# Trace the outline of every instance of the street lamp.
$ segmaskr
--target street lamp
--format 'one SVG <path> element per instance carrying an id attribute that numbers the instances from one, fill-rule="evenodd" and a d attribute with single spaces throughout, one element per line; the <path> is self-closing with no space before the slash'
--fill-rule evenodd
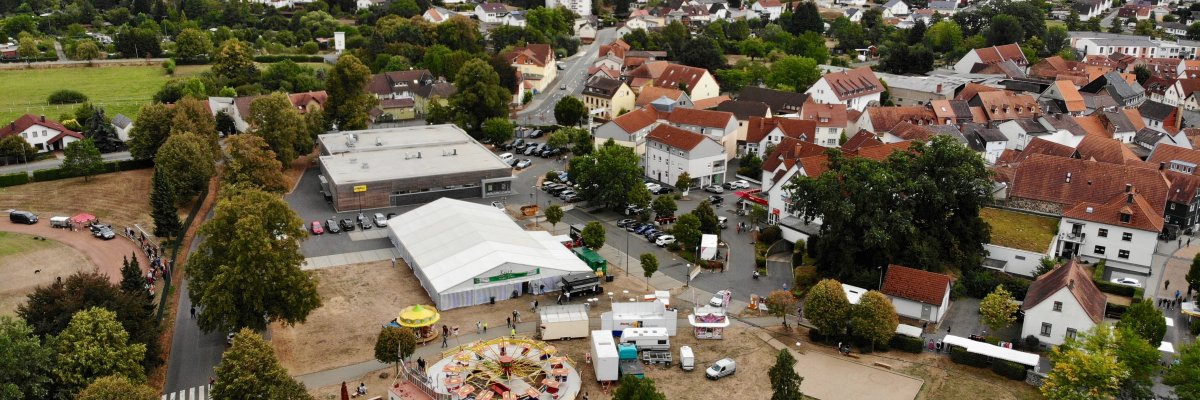
<path id="1" fill-rule="evenodd" d="M 879 270 L 879 284 L 877 290 L 881 290 L 882 288 L 882 282 L 883 272 L 882 270 L 883 266 L 877 266 L 877 270 Z"/>
<path id="2" fill-rule="evenodd" d="M 633 232 L 629 232 L 626 228 L 627 235 L 626 233 L 625 253 L 624 258 L 626 276 L 629 277 L 629 268 L 628 270 L 630 254 L 629 256 L 629 239 Z"/>
<path id="3" fill-rule="evenodd" d="M 540 194 L 537 186 L 531 186 L 531 196 L 535 197 L 534 206 L 538 206 L 540 208 L 539 204 L 539 200 Z M 533 216 L 534 216 L 534 224 L 537 225 L 538 221 L 536 210 Z"/>

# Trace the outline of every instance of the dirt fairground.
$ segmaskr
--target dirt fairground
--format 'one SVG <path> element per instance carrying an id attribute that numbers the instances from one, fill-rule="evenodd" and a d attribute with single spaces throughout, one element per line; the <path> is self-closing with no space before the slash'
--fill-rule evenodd
<path id="1" fill-rule="evenodd" d="M 153 226 L 150 214 L 149 197 L 153 169 L 142 169 L 97 175 L 85 182 L 83 178 L 73 178 L 44 182 L 37 182 L 0 189 L 0 209 L 15 209 L 32 211 L 39 214 L 41 218 L 47 220 L 53 215 L 71 216 L 86 212 L 94 215 L 103 223 L 111 224 L 116 228 L 138 224 L 149 231 Z"/>
<path id="2" fill-rule="evenodd" d="M 0 315 L 15 315 L 18 305 L 25 303 L 28 294 L 32 293 L 35 288 L 53 283 L 56 277 L 65 277 L 80 271 L 90 271 L 94 267 L 81 252 L 54 240 L 35 240 L 33 235 L 5 232 L 0 232 L 0 288 Z"/>

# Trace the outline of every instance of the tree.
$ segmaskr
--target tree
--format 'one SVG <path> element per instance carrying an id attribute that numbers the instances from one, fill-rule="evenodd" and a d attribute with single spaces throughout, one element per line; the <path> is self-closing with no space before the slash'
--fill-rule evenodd
<path id="1" fill-rule="evenodd" d="M 644 210 L 637 215 L 638 219 L 644 222 L 649 216 L 649 210 L 653 199 L 653 195 L 645 185 L 635 185 L 628 194 L 627 201 L 629 205 L 634 205 Z"/>
<path id="2" fill-rule="evenodd" d="M 18 48 L 17 52 L 20 57 L 27 59 L 37 57 L 40 53 L 38 49 L 36 40 L 30 36 L 26 36 L 18 39 Z"/>
<path id="3" fill-rule="evenodd" d="M 112 375 L 99 378 L 94 381 L 83 390 L 76 398 L 78 400 L 153 400 L 159 398 L 158 391 L 147 385 L 135 382 L 124 376 L 116 375 Z"/>
<path id="4" fill-rule="evenodd" d="M 592 154 L 571 158 L 570 169 L 573 180 L 579 185 L 583 197 L 593 204 L 602 204 L 609 207 L 625 207 L 629 194 L 635 186 L 643 185 L 642 178 L 641 160 L 631 147 L 617 145 L 610 140 Z"/>
<path id="5" fill-rule="evenodd" d="M 221 152 L 215 119 L 209 110 L 207 101 L 191 97 L 184 97 L 175 105 L 171 122 L 170 134 L 174 135 L 182 133 L 193 133 L 200 137 L 209 154 L 209 159 L 214 161 L 220 157 Z"/>
<path id="6" fill-rule="evenodd" d="M 798 8 L 793 10 L 789 18 L 783 22 L 785 28 L 789 32 L 798 35 L 808 32 L 824 33 L 824 22 L 821 17 L 815 3 L 811 1 L 803 2 Z"/>
<path id="7" fill-rule="evenodd" d="M 685 251 L 693 251 L 698 246 L 702 235 L 700 227 L 700 220 L 694 214 L 690 213 L 681 216 L 677 219 L 674 226 L 672 227 L 671 232 L 675 237 Z"/>
<path id="8" fill-rule="evenodd" d="M 1050 357 L 1052 368 L 1044 380 L 1041 392 L 1047 399 L 1079 399 L 1112 398 L 1119 395 L 1123 398 L 1145 398 L 1149 393 L 1151 378 L 1159 359 L 1159 352 L 1145 340 L 1128 329 L 1115 329 L 1107 324 L 1100 324 L 1059 346 L 1052 351 Z"/>
<path id="9" fill-rule="evenodd" d="M 558 148 L 565 148 L 571 145 L 571 138 L 568 132 L 561 129 L 550 134 L 547 139 L 547 145 Z"/>
<path id="10" fill-rule="evenodd" d="M 1134 72 L 1136 80 L 1140 84 L 1144 84 L 1152 75 L 1152 71 L 1144 65 L 1140 65 L 1135 68 Z"/>
<path id="11" fill-rule="evenodd" d="M 700 202 L 701 203 L 690 213 L 695 215 L 700 222 L 700 229 L 703 234 L 716 234 L 720 231 L 719 221 L 714 210 L 707 199 Z"/>
<path id="12" fill-rule="evenodd" d="M 941 53 L 946 53 L 951 51 L 960 46 L 963 40 L 963 33 L 961 27 L 952 20 L 945 20 L 934 24 L 929 28 L 925 34 L 925 40 L 929 43 L 931 50 Z"/>
<path id="13" fill-rule="evenodd" d="M 509 90 L 500 85 L 500 79 L 496 71 L 485 61 L 481 59 L 472 59 L 461 65 L 455 78 L 457 91 L 448 98 L 456 120 L 462 128 L 471 132 L 476 132 L 481 129 L 482 122 L 490 118 L 505 116 L 508 112 L 512 96 Z"/>
<path id="14" fill-rule="evenodd" d="M 1188 272 L 1185 277 L 1190 289 L 1200 289 L 1200 254 L 1197 254 L 1193 259 Z"/>
<path id="15" fill-rule="evenodd" d="M 283 193 L 287 189 L 282 169 L 282 165 L 268 144 L 262 137 L 254 135 L 237 135 L 227 139 L 228 155 L 223 179 L 223 183 L 236 185 L 240 183 L 259 188 L 265 191 L 277 193 Z"/>
<path id="16" fill-rule="evenodd" d="M 80 119 L 84 124 L 83 128 L 85 137 L 93 142 L 94 146 L 101 152 L 106 153 L 113 152 L 119 150 L 122 146 L 115 129 L 110 120 L 106 117 L 104 109 L 90 104 L 84 104 L 80 108 L 85 110 L 86 118 Z"/>
<path id="17" fill-rule="evenodd" d="M 515 126 L 508 118 L 502 117 L 496 117 L 485 120 L 483 124 L 483 137 L 489 139 L 493 143 L 504 143 L 510 141 L 514 135 Z"/>
<path id="18" fill-rule="evenodd" d="M 1193 399 L 1200 398 L 1200 344 L 1185 344 L 1178 348 L 1178 363 L 1171 366 L 1163 376 L 1163 383 L 1174 387 L 1175 394 L 1181 398 Z M 0 349 L 5 348 L 0 345 Z"/>
<path id="19" fill-rule="evenodd" d="M 861 25 L 852 21 L 841 15 L 830 24 L 830 33 L 838 42 L 836 49 L 844 51 L 848 51 L 865 47 L 866 33 Z"/>
<path id="20" fill-rule="evenodd" d="M 646 279 L 646 286 L 648 290 L 648 279 L 659 269 L 658 259 L 651 253 L 642 253 L 639 258 L 641 267 L 642 267 L 644 276 Z"/>
<path id="21" fill-rule="evenodd" d="M 1147 300 L 1143 300 L 1130 306 L 1126 312 L 1121 318 L 1117 324 L 1117 328 L 1127 328 L 1147 340 L 1149 344 L 1156 348 L 1160 345 L 1167 329 L 1166 322 L 1162 312 Z"/>
<path id="22" fill-rule="evenodd" d="M 297 399 L 312 399 L 303 384 L 291 378 L 286 369 L 281 366 L 270 346 L 261 337 L 251 329 L 243 328 L 236 334 L 230 347 L 224 354 L 216 370 L 215 383 L 211 390 L 212 397 L 218 399 L 282 398 Z"/>
<path id="23" fill-rule="evenodd" d="M 161 147 L 155 158 L 155 166 L 156 172 L 161 169 L 164 177 L 174 189 L 176 199 L 183 201 L 191 198 L 200 192 L 206 185 L 215 172 L 214 162 L 206 140 L 198 135 L 190 133 L 172 134 Z"/>
<path id="24" fill-rule="evenodd" d="M 773 392 L 771 400 L 800 400 L 804 398 L 800 388 L 803 378 L 796 373 L 794 368 L 796 361 L 788 349 L 780 349 L 775 363 L 769 370 L 769 374 L 771 385 Z"/>
<path id="25" fill-rule="evenodd" d="M 131 255 L 133 258 L 131 262 L 129 257 L 124 257 L 121 270 L 122 279 L 120 285 L 120 290 L 127 295 L 136 296 L 147 296 L 147 292 L 144 287 L 145 283 L 145 279 L 143 276 L 135 253 Z"/>
<path id="26" fill-rule="evenodd" d="M 581 233 L 583 243 L 589 248 L 594 250 L 599 249 L 604 245 L 605 239 L 605 230 L 602 224 L 597 221 L 591 221 L 586 224 L 585 227 Z"/>
<path id="27" fill-rule="evenodd" d="M 714 39 L 707 36 L 698 36 L 684 42 L 681 51 L 677 52 L 674 56 L 681 64 L 715 71 L 726 66 L 726 60 L 721 46 Z M 683 88 L 689 90 L 693 88 Z"/>
<path id="28" fill-rule="evenodd" d="M 755 37 L 743 40 L 738 46 L 741 52 L 753 60 L 756 58 L 760 58 L 766 55 L 767 47 L 766 43 L 762 39 Z"/>
<path id="29" fill-rule="evenodd" d="M 35 335 L 31 326 L 21 319 L 0 315 L 0 396 L 13 399 L 37 399 L 48 398 L 53 382 L 52 368 L 54 354 L 52 349 L 42 344 L 41 340 Z"/>
<path id="30" fill-rule="evenodd" d="M 75 313 L 67 327 L 57 337 L 54 343 L 56 353 L 54 365 L 54 370 L 59 390 L 65 393 L 76 393 L 98 378 L 110 375 L 122 376 L 139 383 L 146 377 L 141 364 L 146 354 L 146 345 L 142 343 L 129 343 L 129 335 L 117 320 L 116 314 L 108 309 L 97 307 L 92 307 Z"/>
<path id="31" fill-rule="evenodd" d="M 564 128 L 559 130 L 565 132 L 570 136 L 571 146 L 571 152 L 579 156 L 591 154 L 595 149 L 594 138 L 588 130 L 577 128 Z"/>
<path id="32" fill-rule="evenodd" d="M 1056 25 L 1047 28 L 1047 32 L 1045 38 L 1046 54 L 1057 54 L 1069 44 L 1069 35 L 1067 29 L 1060 25 Z"/>
<path id="33" fill-rule="evenodd" d="M 181 225 L 176 207 L 179 202 L 176 190 L 165 172 L 156 166 L 153 177 L 150 198 L 151 212 L 154 223 L 154 236 L 159 237 L 165 237 L 169 238 L 180 234 Z"/>
<path id="34" fill-rule="evenodd" d="M 1016 320 L 1016 314 L 1018 306 L 1010 292 L 1001 285 L 997 285 L 995 289 L 981 300 L 980 305 L 981 321 L 994 332 L 1009 326 Z"/>
<path id="35" fill-rule="evenodd" d="M 631 374 L 628 374 L 621 378 L 620 384 L 613 393 L 613 400 L 667 400 L 666 396 L 657 390 L 653 380 L 648 378 L 638 378 Z"/>
<path id="36" fill-rule="evenodd" d="M 188 262 L 188 270 L 191 275 L 189 298 L 203 310 L 198 317 L 198 325 L 206 331 L 229 331 L 243 327 L 264 330 L 267 324 L 278 321 L 288 325 L 304 321 L 309 314 L 321 305 L 314 277 L 299 268 L 304 258 L 299 252 L 299 240 L 306 236 L 302 221 L 280 197 L 257 188 L 230 187 L 222 190 L 223 197 L 217 201 L 215 217 L 201 225 L 200 233 L 206 238 Z"/>
<path id="37" fill-rule="evenodd" d="M 76 176 L 84 176 L 85 182 L 89 180 L 91 176 L 101 171 L 103 166 L 103 160 L 99 151 L 94 144 L 91 139 L 85 139 L 70 142 L 64 151 L 64 159 L 62 163 L 62 169 Z"/>
<path id="38" fill-rule="evenodd" d="M 786 326 L 786 316 L 793 314 L 798 306 L 797 300 L 794 294 L 786 290 L 775 290 L 768 294 L 766 300 L 770 315 L 780 317 Z"/>
<path id="39" fill-rule="evenodd" d="M 805 299 L 803 314 L 818 330 L 821 334 L 828 338 L 842 333 L 851 308 L 850 304 L 839 281 L 824 278 L 810 289 Z"/>
<path id="40" fill-rule="evenodd" d="M 1186 34 L 1187 39 L 1192 40 L 1200 40 L 1200 22 L 1195 22 L 1189 25 L 1187 29 Z"/>
<path id="41" fill-rule="evenodd" d="M 0 138 L 0 156 L 7 157 L 11 157 L 23 162 L 27 162 L 36 155 L 37 151 L 28 141 L 18 135 L 12 135 L 4 138 Z"/>
<path id="42" fill-rule="evenodd" d="M 99 46 L 94 40 L 83 40 L 76 44 L 74 53 L 75 59 L 89 61 L 99 58 L 103 55 Z"/>
<path id="43" fill-rule="evenodd" d="M 398 374 L 398 363 L 414 353 L 417 343 L 416 337 L 411 329 L 401 327 L 383 326 L 379 334 L 375 346 L 375 356 L 376 360 L 386 363 L 394 363 Z"/>
<path id="44" fill-rule="evenodd" d="M 766 80 L 767 84 L 778 89 L 783 90 L 799 92 L 805 90 L 821 77 L 816 61 L 810 58 L 795 56 L 787 56 L 772 64 L 771 71 Z"/>
<path id="45" fill-rule="evenodd" d="M 130 152 L 134 159 L 141 160 L 149 160 L 154 158 L 160 146 L 165 142 L 171 131 L 173 115 L 172 110 L 162 103 L 154 103 L 142 106 L 137 116 L 136 123 L 130 131 L 128 145 Z"/>
<path id="46" fill-rule="evenodd" d="M 756 226 L 766 221 L 768 216 L 767 208 L 761 205 L 755 204 L 750 207 L 751 208 L 747 215 L 748 217 L 748 221 L 751 225 Z"/>
<path id="47" fill-rule="evenodd" d="M 683 172 L 676 178 L 675 186 L 682 194 L 686 195 L 692 187 L 692 179 L 688 172 Z"/>
<path id="48" fill-rule="evenodd" d="M 251 46 L 236 39 L 230 39 L 222 43 L 216 54 L 212 59 L 212 71 L 216 74 L 229 80 L 232 86 L 236 86 L 253 83 L 259 79 L 259 71 L 254 63 Z"/>
<path id="49" fill-rule="evenodd" d="M 547 222 L 550 222 L 555 229 L 557 224 L 557 223 L 561 222 L 564 216 L 564 212 L 559 205 L 550 205 L 544 212 Z"/>
<path id="50" fill-rule="evenodd" d="M 339 57 L 335 66 L 329 73 L 325 83 L 328 100 L 325 106 L 325 119 L 334 124 L 341 130 L 357 130 L 367 128 L 369 112 L 377 103 L 375 97 L 362 89 L 371 76 L 371 71 L 355 56 L 348 54 Z"/>
<path id="51" fill-rule="evenodd" d="M 896 328 L 899 323 L 898 316 L 893 305 L 886 295 L 872 290 L 864 294 L 857 305 L 853 306 L 850 312 L 851 316 L 851 324 L 856 335 L 868 339 L 871 343 L 873 349 L 875 345 L 888 342 L 895 334 Z"/>
<path id="52" fill-rule="evenodd" d="M 1066 29 L 1069 31 L 1073 31 L 1080 30 L 1081 25 L 1080 21 L 1080 17 L 1077 11 L 1073 9 L 1071 9 L 1066 21 Z"/>
<path id="53" fill-rule="evenodd" d="M 161 46 L 161 42 L 155 30 L 139 28 L 131 28 L 118 33 L 115 39 L 115 46 L 118 52 L 126 57 L 131 58 L 156 57 L 162 54 Z"/>
<path id="54" fill-rule="evenodd" d="M 554 109 L 554 116 L 556 120 L 560 125 L 569 126 L 578 126 L 585 122 L 588 112 L 587 107 L 579 100 L 572 96 L 566 96 L 556 103 Z"/>
<path id="55" fill-rule="evenodd" d="M 277 92 L 270 95 L 257 98 L 250 103 L 250 115 L 248 121 L 252 127 L 251 133 L 262 138 L 274 154 L 275 159 L 279 161 L 280 166 L 290 164 L 298 155 L 296 141 L 312 142 L 304 118 L 292 105 L 287 95 L 283 93 Z"/>
<path id="56" fill-rule="evenodd" d="M 654 199 L 651 206 L 657 218 L 669 217 L 673 217 L 678 208 L 676 203 L 673 197 L 664 195 L 665 196 L 659 196 Z"/>
<path id="57" fill-rule="evenodd" d="M 1002 14 L 993 17 L 985 35 L 990 46 L 996 46 L 1021 42 L 1025 37 L 1025 33 L 1020 22 L 1017 18 L 1010 15 Z"/>
<path id="58" fill-rule="evenodd" d="M 213 44 L 207 33 L 194 28 L 187 28 L 180 31 L 175 37 L 176 51 L 176 57 L 185 60 L 202 60 L 213 52 Z M 231 56 L 241 57 L 243 54 L 227 54 Z M 224 62 L 230 62 L 230 59 L 225 59 Z M 222 51 L 226 50 L 223 44 Z"/>

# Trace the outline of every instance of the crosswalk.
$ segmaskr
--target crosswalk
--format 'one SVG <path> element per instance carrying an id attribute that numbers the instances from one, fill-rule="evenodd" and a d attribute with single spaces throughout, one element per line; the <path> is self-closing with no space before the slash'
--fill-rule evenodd
<path id="1" fill-rule="evenodd" d="M 160 400 L 208 400 L 209 396 L 207 392 L 207 385 L 198 386 L 171 393 L 163 394 Z"/>

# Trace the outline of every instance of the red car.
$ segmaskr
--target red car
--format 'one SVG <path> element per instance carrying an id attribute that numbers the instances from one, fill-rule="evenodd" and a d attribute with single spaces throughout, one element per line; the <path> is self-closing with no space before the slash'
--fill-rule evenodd
<path id="1" fill-rule="evenodd" d="M 320 221 L 312 221 L 310 229 L 312 234 L 317 235 L 323 234 L 324 230 L 322 226 Z"/>

